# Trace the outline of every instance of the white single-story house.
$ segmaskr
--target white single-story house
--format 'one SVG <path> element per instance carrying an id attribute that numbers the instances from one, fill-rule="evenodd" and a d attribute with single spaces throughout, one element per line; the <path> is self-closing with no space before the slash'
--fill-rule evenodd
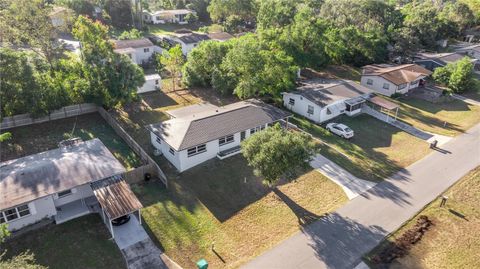
<path id="1" fill-rule="evenodd" d="M 283 93 L 283 105 L 290 110 L 307 118 L 317 123 L 321 123 L 329 120 L 342 114 L 346 114 L 352 116 L 361 112 L 362 107 L 372 94 L 373 90 L 358 84 L 352 81 L 344 80 L 336 80 L 316 79 L 302 82 L 304 85 L 300 87 L 295 91 Z"/>
<path id="2" fill-rule="evenodd" d="M 277 122 L 285 122 L 292 114 L 276 107 L 257 100 L 248 100 L 220 107 L 209 104 L 202 104 L 190 106 L 169 112 L 173 118 L 163 122 L 146 126 L 151 135 L 151 142 L 158 152 L 162 153 L 177 170 L 181 172 L 216 157 L 222 159 L 240 153 L 240 142 L 256 132 L 260 131 Z"/>
<path id="3" fill-rule="evenodd" d="M 234 38 L 234 36 L 226 32 L 217 32 L 213 33 L 209 33 L 208 35 L 209 39 L 221 42 L 224 42 L 233 38 Z"/>
<path id="4" fill-rule="evenodd" d="M 432 72 L 425 68 L 416 64 L 391 65 L 389 64 L 375 64 L 371 65 L 363 66 L 361 81 L 361 85 L 374 90 L 376 92 L 386 96 L 390 96 L 394 94 L 404 94 L 411 90 L 424 85 L 426 77 L 432 74 Z"/>
<path id="5" fill-rule="evenodd" d="M 178 44 L 182 47 L 182 52 L 185 56 L 194 48 L 200 43 L 200 42 L 211 39 L 205 34 L 192 33 L 189 33 L 185 34 L 180 34 L 168 36 L 163 37 L 173 43 Z"/>
<path id="6" fill-rule="evenodd" d="M 158 90 L 161 88 L 161 78 L 159 74 L 152 74 L 150 75 L 145 75 L 145 82 L 142 87 L 138 88 L 137 93 L 142 93 L 149 92 L 153 91 Z"/>
<path id="7" fill-rule="evenodd" d="M 148 62 L 151 57 L 155 51 L 155 47 L 153 43 L 149 39 L 145 38 L 129 40 L 114 40 L 114 52 L 127 55 L 131 60 L 137 64 L 142 64 Z"/>
<path id="8" fill-rule="evenodd" d="M 477 64 L 478 60 L 473 58 L 468 55 L 456 52 L 450 53 L 417 53 L 414 57 L 414 63 L 426 68 L 432 71 L 439 67 L 445 66 L 449 63 L 454 63 L 466 57 L 470 58 L 471 62 L 475 65 Z"/>
<path id="9" fill-rule="evenodd" d="M 192 10 L 186 9 L 177 9 L 173 10 L 162 10 L 151 12 L 144 10 L 142 16 L 144 22 L 154 24 L 176 23 L 179 24 L 188 24 L 186 17 L 189 14 L 196 14 L 196 12 Z"/>
<path id="10" fill-rule="evenodd" d="M 16 231 L 24 227 L 46 220 L 51 220 L 59 224 L 90 213 L 99 212 L 113 235 L 111 220 L 139 211 L 142 206 L 127 184 L 122 178 L 125 168 L 112 154 L 99 139 L 93 139 L 85 142 L 80 141 L 51 150 L 13 160 L 0 163 L 0 223 L 7 223 L 9 231 Z"/>

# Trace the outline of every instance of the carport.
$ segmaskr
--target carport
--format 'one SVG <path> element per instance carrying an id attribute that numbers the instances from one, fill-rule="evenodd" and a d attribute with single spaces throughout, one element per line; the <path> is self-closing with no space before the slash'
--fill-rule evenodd
<path id="1" fill-rule="evenodd" d="M 371 98 L 370 97 L 369 102 L 375 107 L 380 107 L 379 111 L 387 116 L 386 121 L 388 122 L 389 117 L 393 117 L 394 120 L 396 120 L 398 115 L 399 105 L 386 99 L 379 96 L 375 96 Z"/>
<path id="2" fill-rule="evenodd" d="M 101 207 L 101 215 L 104 221 L 107 225 L 112 235 L 112 238 L 115 238 L 114 229 L 112 223 L 113 220 L 126 215 L 137 213 L 139 223 L 141 224 L 141 214 L 140 210 L 143 206 L 122 177 L 121 175 L 117 175 L 92 183 L 91 186 L 94 193 Z"/>

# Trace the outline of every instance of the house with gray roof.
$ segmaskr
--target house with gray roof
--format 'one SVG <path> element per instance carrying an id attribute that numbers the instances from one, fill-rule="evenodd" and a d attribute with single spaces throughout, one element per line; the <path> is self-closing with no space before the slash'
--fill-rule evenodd
<path id="1" fill-rule="evenodd" d="M 15 231 L 27 226 L 43 221 L 53 221 L 58 224 L 91 213 L 100 213 L 113 235 L 112 220 L 135 212 L 140 212 L 141 204 L 121 177 L 126 171 L 124 167 L 103 144 L 99 139 L 93 139 L 84 142 L 77 140 L 74 144 L 62 145 L 59 148 L 20 158 L 0 163 L 0 223 L 7 223 L 9 231 Z"/>
<path id="2" fill-rule="evenodd" d="M 452 52 L 450 53 L 417 53 L 414 57 L 414 63 L 419 65 L 427 69 L 432 71 L 439 67 L 445 66 L 449 63 L 454 63 L 466 57 L 470 59 L 472 63 L 476 64 L 478 60 L 471 57 L 468 54 L 456 52 Z"/>
<path id="3" fill-rule="evenodd" d="M 340 115 L 345 114 L 352 116 L 361 112 L 361 108 L 372 95 L 374 91 L 366 87 L 349 80 L 317 79 L 303 81 L 301 86 L 294 91 L 283 93 L 283 101 L 284 107 L 317 123 L 322 123 Z"/>
<path id="4" fill-rule="evenodd" d="M 166 39 L 170 39 L 172 42 L 180 45 L 182 49 L 182 54 L 186 55 L 201 42 L 203 41 L 210 40 L 209 36 L 205 34 L 202 34 L 191 32 L 187 33 L 178 33 L 175 35 L 173 35 L 165 37 Z"/>
<path id="5" fill-rule="evenodd" d="M 114 46 L 114 50 L 116 53 L 123 54 L 129 57 L 134 63 L 138 64 L 142 64 L 147 62 L 151 59 L 154 52 L 161 52 L 161 48 L 153 44 L 149 39 L 145 38 L 140 39 L 126 40 L 114 40 L 113 42 Z"/>
<path id="6" fill-rule="evenodd" d="M 209 104 L 199 104 L 168 112 L 172 118 L 163 122 L 146 126 L 150 132 L 152 145 L 156 148 L 157 152 L 163 154 L 178 171 L 182 172 L 188 169 L 215 157 L 222 159 L 240 153 L 240 142 L 257 132 L 277 122 L 284 123 L 292 114 L 276 107 L 257 100 L 247 100 L 220 107 Z"/>

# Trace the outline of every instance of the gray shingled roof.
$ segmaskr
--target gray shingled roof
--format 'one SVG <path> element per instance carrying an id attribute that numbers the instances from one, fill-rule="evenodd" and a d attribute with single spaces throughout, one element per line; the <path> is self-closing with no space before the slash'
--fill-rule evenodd
<path id="1" fill-rule="evenodd" d="M 170 146 L 178 151 L 186 149 L 232 134 L 289 117 L 291 113 L 256 100 L 248 100 L 212 110 L 179 118 L 176 118 L 159 123 L 147 126 L 147 128 L 165 141 Z"/>
<path id="2" fill-rule="evenodd" d="M 140 48 L 154 46 L 154 45 L 150 40 L 146 38 L 141 38 L 143 39 L 124 40 L 116 40 L 114 41 L 114 45 L 115 49 L 135 48 Z"/>
<path id="3" fill-rule="evenodd" d="M 203 34 L 192 33 L 190 34 L 183 35 L 176 37 L 184 43 L 187 44 L 197 43 L 201 41 L 208 40 L 210 39 L 207 35 Z"/>
<path id="4" fill-rule="evenodd" d="M 344 100 L 353 98 L 358 97 L 362 95 L 371 93 L 374 91 L 352 81 L 342 80 L 312 80 L 303 83 L 307 84 L 298 88 L 299 89 L 290 93 L 297 94 L 302 96 L 316 104 L 322 107 L 326 106 L 330 104 L 339 100 Z"/>
<path id="5" fill-rule="evenodd" d="M 52 150 L 0 163 L 0 209 L 9 208 L 21 204 L 52 194 L 73 188 L 87 183 L 92 182 L 125 172 L 125 168 L 112 154 L 99 139 L 93 139 L 79 144 Z"/>

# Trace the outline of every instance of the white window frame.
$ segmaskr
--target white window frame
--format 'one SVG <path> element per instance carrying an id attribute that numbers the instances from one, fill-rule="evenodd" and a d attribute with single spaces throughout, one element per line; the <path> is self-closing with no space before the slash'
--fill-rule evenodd
<path id="1" fill-rule="evenodd" d="M 293 98 L 289 98 L 289 103 L 288 104 L 292 106 L 296 105 L 295 104 L 295 99 Z"/>
<path id="2" fill-rule="evenodd" d="M 419 80 L 416 80 L 412 82 L 411 81 L 410 85 L 415 85 L 419 83 Z"/>
<path id="3" fill-rule="evenodd" d="M 310 105 L 308 105 L 307 108 L 307 114 L 313 115 L 314 113 L 314 107 Z"/>
<path id="4" fill-rule="evenodd" d="M 26 217 L 31 215 L 31 212 L 29 207 L 28 204 L 23 204 L 16 207 L 11 208 L 1 211 L 0 212 L 0 219 L 4 220 L 1 222 L 0 223 L 7 223 Z M 8 220 L 7 215 L 6 211 L 11 211 L 14 210 L 8 216 L 15 216 L 15 218 Z M 24 215 L 22 215 L 20 214 L 24 212 L 28 212 Z"/>
<path id="5" fill-rule="evenodd" d="M 207 151 L 206 148 L 206 144 L 203 144 L 187 149 L 187 157 L 191 157 L 205 152 Z"/>
<path id="6" fill-rule="evenodd" d="M 367 80 L 366 84 L 369 85 L 373 85 L 373 79 L 367 79 Z"/>
<path id="7" fill-rule="evenodd" d="M 405 84 L 401 84 L 398 86 L 398 90 L 399 90 L 403 89 L 407 87 L 407 83 L 403 83 Z"/>
<path id="8" fill-rule="evenodd" d="M 175 155 L 175 151 L 171 146 L 169 149 L 169 153 L 173 155 Z"/>
<path id="9" fill-rule="evenodd" d="M 390 84 L 388 83 L 384 83 L 383 85 L 383 89 L 389 90 L 390 86 Z"/>
<path id="10" fill-rule="evenodd" d="M 218 140 L 219 142 L 219 146 L 222 146 L 227 144 L 232 143 L 235 141 L 234 136 L 235 135 L 228 135 L 224 137 L 223 137 Z"/>
<path id="11" fill-rule="evenodd" d="M 149 52 L 149 48 L 144 48 L 144 53 L 148 53 Z"/>

